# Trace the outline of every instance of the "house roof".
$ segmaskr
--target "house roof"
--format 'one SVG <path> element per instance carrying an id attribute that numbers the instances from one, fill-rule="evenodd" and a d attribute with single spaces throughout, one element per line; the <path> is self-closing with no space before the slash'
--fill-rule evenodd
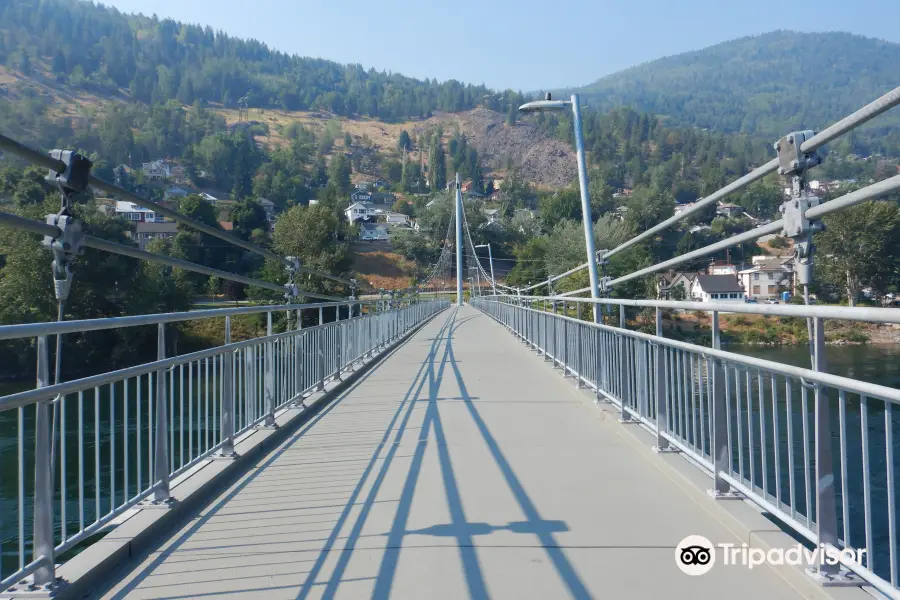
<path id="1" fill-rule="evenodd" d="M 177 233 L 177 223 L 161 222 L 138 222 L 136 225 L 136 233 L 170 233 L 174 234 Z"/>
<path id="2" fill-rule="evenodd" d="M 129 201 L 116 201 L 116 205 L 115 208 L 116 212 L 145 212 L 143 213 L 153 212 L 152 210 L 140 206 Z"/>
<path id="3" fill-rule="evenodd" d="M 387 227 L 383 224 L 379 223 L 367 223 L 363 222 L 365 223 L 360 223 L 360 229 L 370 231 L 382 230 L 387 231 Z"/>
<path id="4" fill-rule="evenodd" d="M 223 230 L 228 231 L 233 231 L 233 222 L 227 221 L 219 221 L 219 224 Z"/>
<path id="5" fill-rule="evenodd" d="M 264 197 L 260 197 L 259 199 L 258 197 L 258 203 L 265 207 L 266 206 L 273 206 L 274 208 L 274 202 L 271 201 Z"/>
<path id="6" fill-rule="evenodd" d="M 740 271 L 740 273 L 750 273 L 764 271 L 786 271 L 790 270 L 790 266 L 786 264 L 792 260 L 792 257 L 783 258 L 781 257 L 776 257 L 766 262 L 745 270 Z"/>
<path id="7" fill-rule="evenodd" d="M 744 292 L 743 287 L 733 275 L 698 275 L 696 280 L 704 292 L 711 293 L 734 292 Z"/>
<path id="8" fill-rule="evenodd" d="M 498 209 L 484 209 L 484 214 L 489 216 L 493 216 L 494 215 L 499 214 L 500 210 Z"/>
<path id="9" fill-rule="evenodd" d="M 348 210 L 357 207 L 365 208 L 369 208 L 369 205 L 365 203 L 360 202 L 357 202 L 350 204 L 347 209 Z"/>

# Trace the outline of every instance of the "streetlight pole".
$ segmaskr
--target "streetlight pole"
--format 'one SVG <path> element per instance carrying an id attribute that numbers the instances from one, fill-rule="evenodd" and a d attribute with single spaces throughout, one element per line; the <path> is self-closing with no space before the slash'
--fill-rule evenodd
<path id="1" fill-rule="evenodd" d="M 455 208 L 456 230 L 457 287 L 457 306 L 462 306 L 463 302 L 462 285 L 462 200 L 459 174 L 457 171 L 455 182 Z"/>
<path id="2" fill-rule="evenodd" d="M 489 260 L 490 270 L 492 289 L 493 295 L 497 296 L 496 287 L 496 283 L 495 279 L 493 262 L 492 257 L 492 252 L 490 243 L 480 245 L 474 247 L 478 248 L 487 247 L 489 256 Z"/>
<path id="3" fill-rule="evenodd" d="M 551 100 L 549 92 L 545 100 L 530 102 L 519 107 L 520 111 L 562 110 L 571 105 L 573 113 L 576 147 L 583 222 L 592 299 L 599 300 L 599 279 L 594 242 L 589 190 L 585 156 L 579 95 L 573 94 L 569 101 Z M 595 302 L 593 306 L 594 322 L 599 323 L 601 319 L 600 305 Z"/>

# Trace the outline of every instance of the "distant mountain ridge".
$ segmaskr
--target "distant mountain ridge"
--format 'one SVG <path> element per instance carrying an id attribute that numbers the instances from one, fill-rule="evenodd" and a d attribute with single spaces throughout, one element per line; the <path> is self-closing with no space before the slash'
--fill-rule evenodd
<path id="1" fill-rule="evenodd" d="M 819 129 L 857 109 L 900 84 L 900 44 L 842 32 L 808 33 L 777 31 L 761 35 L 740 38 L 699 50 L 658 59 L 602 78 L 591 84 L 567 91 L 580 93 L 593 108 L 602 111 L 623 105 L 665 116 L 676 123 L 726 132 L 742 132 L 776 139 L 791 130 L 807 128 Z M 897 135 L 900 115 L 890 113 L 879 118 L 874 127 L 882 134 Z"/>

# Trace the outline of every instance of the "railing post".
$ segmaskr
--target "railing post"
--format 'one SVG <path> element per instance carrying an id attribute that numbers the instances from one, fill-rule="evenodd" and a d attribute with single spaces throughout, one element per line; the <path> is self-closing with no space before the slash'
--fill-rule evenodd
<path id="1" fill-rule="evenodd" d="M 155 384 L 155 400 L 156 408 L 155 415 L 154 482 L 153 505 L 166 505 L 172 502 L 170 494 L 170 469 L 168 451 L 168 437 L 169 439 L 167 410 L 168 402 L 166 392 L 166 369 L 160 369 L 156 371 Z M 161 323 L 158 326 L 158 346 L 157 359 L 162 360 L 166 358 L 165 341 L 165 324 Z"/>
<path id="2" fill-rule="evenodd" d="M 830 405 L 827 394 L 820 383 L 815 384 L 815 450 L 817 547 L 829 546 L 839 549 L 836 496 L 832 446 L 832 431 L 830 415 Z M 821 317 L 814 317 L 813 322 L 814 343 L 813 370 L 820 372 L 826 371 L 824 322 Z M 829 564 L 820 560 L 818 567 L 809 570 L 815 579 L 824 584 L 846 582 L 851 579 L 847 572 L 842 572 L 839 564 Z M 848 546 L 850 541 L 845 540 Z"/>
<path id="3" fill-rule="evenodd" d="M 624 424 L 631 423 L 637 423 L 638 421 L 633 419 L 626 409 L 627 401 L 627 370 L 626 347 L 626 340 L 624 335 L 619 334 L 619 367 L 620 389 L 620 415 L 619 422 Z M 619 328 L 625 329 L 625 304 L 619 304 Z"/>
<path id="4" fill-rule="evenodd" d="M 53 483 L 51 476 L 51 434 L 50 405 L 49 401 L 41 401 L 36 404 L 35 431 L 35 477 L 33 531 L 33 560 L 43 557 L 42 565 L 33 573 L 33 585 L 49 588 L 56 584 L 53 516 L 53 502 L 54 498 Z M 39 336 L 37 340 L 37 388 L 50 386 L 49 371 L 49 349 L 47 336 Z"/>
<path id="5" fill-rule="evenodd" d="M 711 400 L 712 410 L 711 422 L 712 434 L 710 453 L 712 458 L 714 475 L 714 487 L 707 491 L 709 495 L 716 499 L 742 499 L 743 495 L 731 489 L 730 485 L 723 479 L 721 474 L 730 471 L 729 462 L 730 450 L 728 436 L 728 416 L 725 371 L 726 367 L 724 361 L 717 358 L 713 358 L 709 361 L 712 366 L 712 392 L 713 396 Z M 712 347 L 716 350 L 721 350 L 721 336 L 719 316 L 718 310 L 711 313 L 712 339 Z"/>
<path id="6" fill-rule="evenodd" d="M 294 392 L 296 396 L 291 406 L 297 408 L 306 409 L 303 396 L 303 375 L 302 377 L 303 353 L 301 347 L 302 341 L 302 337 L 299 333 L 296 337 L 294 362 L 295 374 L 294 380 L 298 382 L 295 388 Z M 297 309 L 297 332 L 302 331 L 302 309 Z"/>
<path id="7" fill-rule="evenodd" d="M 576 388 L 582 388 L 582 377 L 585 371 L 583 363 L 582 338 L 582 333 L 583 327 L 580 320 L 575 324 L 576 333 L 575 337 L 576 347 L 576 353 L 577 369 L 573 369 L 576 373 Z M 580 308 L 580 303 L 576 305 Z"/>
<path id="8" fill-rule="evenodd" d="M 234 459 L 237 455 L 234 448 L 234 424 L 235 404 L 234 379 L 232 353 L 230 351 L 223 355 L 222 382 L 223 397 L 220 422 L 222 443 L 218 456 L 222 458 Z M 231 317 L 226 315 L 225 320 L 224 345 L 228 345 L 232 342 Z M 247 366 L 245 361 L 244 368 L 247 373 Z"/>
<path id="9" fill-rule="evenodd" d="M 664 434 L 668 428 L 666 393 L 665 347 L 659 343 L 655 343 L 655 384 L 655 390 L 657 442 L 653 449 L 657 452 L 677 452 L 678 450 L 670 445 Z M 657 338 L 663 338 L 663 318 L 662 309 L 658 307 L 655 310 L 656 329 L 655 334 Z"/>
<path id="10" fill-rule="evenodd" d="M 264 421 L 261 426 L 264 428 L 277 428 L 274 415 L 275 407 L 275 398 L 274 365 L 275 359 L 274 355 L 275 347 L 273 340 L 267 339 L 264 348 L 264 406 L 265 412 Z M 270 338 L 273 334 L 272 312 L 268 310 L 267 315 L 267 327 L 266 336 Z"/>
<path id="11" fill-rule="evenodd" d="M 325 387 L 326 369 L 325 341 L 326 341 L 325 329 L 322 325 L 322 313 L 320 307 L 320 325 L 317 331 L 316 336 L 317 378 L 317 391 L 324 391 Z"/>
<path id="12" fill-rule="evenodd" d="M 344 343 L 343 345 L 344 324 L 339 319 L 336 321 L 335 334 L 336 341 L 335 346 L 336 354 L 337 358 L 334 376 L 334 381 L 340 381 L 343 362 L 343 351 Z M 339 307 L 336 307 L 337 311 L 337 317 L 339 317 Z"/>

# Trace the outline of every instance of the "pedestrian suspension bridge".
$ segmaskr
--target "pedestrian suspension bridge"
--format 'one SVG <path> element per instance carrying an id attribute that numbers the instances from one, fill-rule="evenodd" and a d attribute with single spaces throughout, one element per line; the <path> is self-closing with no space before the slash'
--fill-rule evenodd
<path id="1" fill-rule="evenodd" d="M 824 351 L 826 320 L 900 324 L 896 309 L 647 300 L 614 297 L 620 285 L 776 232 L 793 238 L 798 286 L 810 285 L 816 232 L 823 216 L 900 190 L 899 175 L 823 203 L 808 191 L 807 174 L 820 160 L 815 150 L 900 103 L 899 87 L 821 132 L 792 132 L 776 143 L 776 158 L 616 248 L 592 251 L 586 264 L 523 289 L 504 285 L 484 268 L 472 242 L 458 183 L 455 210 L 439 259 L 419 285 L 390 292 L 309 268 L 91 176 L 89 160 L 70 152 L 38 153 L 0 135 L 0 148 L 44 167 L 60 190 L 61 210 L 41 223 L 0 211 L 0 224 L 43 235 L 60 310 L 58 321 L 0 326 L 0 343 L 15 343 L 36 356 L 36 386 L 0 397 L 3 457 L 0 586 L 4 598 L 709 598 L 899 598 L 894 428 L 900 389 L 830 373 Z M 66 320 L 65 300 L 78 292 L 78 260 L 84 250 L 121 254 L 285 293 L 284 304 L 86 320 Z M 89 187 L 113 194 L 286 267 L 286 285 L 262 281 L 95 238 L 84 231 L 71 202 Z M 777 170 L 792 186 L 781 219 L 672 259 L 613 278 L 608 259 Z M 810 364 L 796 367 L 723 349 L 719 323 L 723 312 L 804 319 L 811 333 Z M 157 361 L 67 381 L 60 377 L 69 339 L 99 331 L 153 327 L 158 341 Z M 845 550 L 838 565 L 729 565 L 723 553 L 702 577 L 679 570 L 675 548 L 691 534 L 718 544 L 773 550 L 804 546 Z M 221 346 L 179 355 L 170 338 L 188 320 L 223 324 Z M 710 316 L 710 339 L 699 345 L 665 337 L 664 322 L 673 311 L 700 311 Z M 595 287 L 555 294 L 555 283 L 587 268 L 602 274 Z M 248 315 L 265 319 L 265 336 L 233 338 L 233 321 Z M 301 273 L 344 287 L 344 296 L 302 290 L 294 278 Z"/>

